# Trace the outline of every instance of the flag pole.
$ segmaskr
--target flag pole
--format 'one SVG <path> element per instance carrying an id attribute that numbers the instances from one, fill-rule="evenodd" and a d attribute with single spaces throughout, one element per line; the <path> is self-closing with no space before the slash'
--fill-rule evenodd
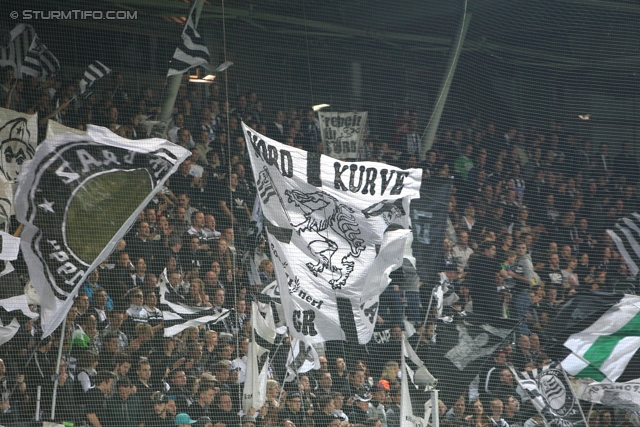
<path id="1" fill-rule="evenodd" d="M 59 383 L 60 367 L 64 343 L 66 324 L 66 318 L 62 323 L 61 334 L 57 358 L 55 375 L 55 379 L 52 397 L 51 420 L 53 421 L 55 417 L 55 413 L 57 396 L 57 390 Z"/>

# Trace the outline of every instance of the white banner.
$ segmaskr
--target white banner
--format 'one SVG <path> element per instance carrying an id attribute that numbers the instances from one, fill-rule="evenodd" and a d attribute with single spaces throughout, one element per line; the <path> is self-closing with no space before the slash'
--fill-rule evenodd
<path id="1" fill-rule="evenodd" d="M 600 404 L 613 407 L 631 412 L 640 416 L 640 383 L 636 380 L 624 383 L 588 383 L 587 380 L 574 381 L 572 385 L 576 395 L 579 399 L 588 401 L 596 404 Z"/>
<path id="2" fill-rule="evenodd" d="M 379 295 L 389 283 L 388 274 L 401 265 L 405 242 L 410 232 L 408 228 L 410 199 L 419 197 L 421 169 L 403 170 L 374 162 L 344 163 L 323 155 L 309 153 L 271 140 L 243 125 L 262 208 L 286 322 L 293 335 L 310 343 L 345 339 L 344 326 L 354 328 L 360 343 L 367 343 L 371 337 L 377 316 Z M 338 306 L 344 318 L 356 325 L 341 325 Z"/>
<path id="3" fill-rule="evenodd" d="M 16 218 L 25 226 L 21 238 L 21 246 L 30 276 L 42 304 L 41 318 L 44 337 L 48 336 L 64 319 L 88 273 L 104 261 L 164 183 L 190 153 L 185 149 L 162 139 L 132 141 L 119 137 L 105 128 L 90 125 L 86 135 L 64 133 L 46 140 L 39 145 L 33 160 L 24 164 L 15 197 Z"/>
<path id="4" fill-rule="evenodd" d="M 351 112 L 347 113 L 329 112 L 319 112 L 319 118 L 324 155 L 325 154 L 334 158 L 343 160 L 347 159 L 354 160 L 358 159 L 358 154 L 364 135 L 368 112 Z"/>

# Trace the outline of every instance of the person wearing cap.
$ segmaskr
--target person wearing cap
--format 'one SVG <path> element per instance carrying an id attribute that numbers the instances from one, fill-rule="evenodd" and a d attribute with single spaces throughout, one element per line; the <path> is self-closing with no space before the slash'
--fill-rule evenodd
<path id="1" fill-rule="evenodd" d="M 361 388 L 354 396 L 353 408 L 352 412 L 348 415 L 349 419 L 352 424 L 365 424 L 368 418 L 370 418 L 370 412 L 371 404 L 370 406 L 371 396 L 365 388 Z"/>
<path id="2" fill-rule="evenodd" d="M 383 404 L 387 399 L 388 392 L 390 391 L 390 383 L 386 380 L 380 380 L 373 389 L 372 398 L 370 402 L 370 409 L 369 414 L 381 421 L 383 427 L 387 427 L 387 419 L 385 405 Z"/>
<path id="3" fill-rule="evenodd" d="M 154 409 L 146 418 L 144 423 L 145 427 L 169 427 L 173 425 L 173 420 L 167 412 L 167 404 L 169 400 L 167 396 L 161 392 L 156 392 L 150 396 L 150 403 Z"/>
<path id="4" fill-rule="evenodd" d="M 302 407 L 302 395 L 298 392 L 293 392 L 288 396 L 286 400 L 285 407 L 279 413 L 279 417 L 281 422 L 287 419 L 293 422 L 297 426 L 303 426 L 306 422 L 306 416 L 305 412 Z"/>
<path id="5" fill-rule="evenodd" d="M 177 414 L 174 420 L 174 425 L 178 426 L 179 427 L 188 427 L 193 424 L 194 424 L 198 421 L 191 419 L 189 415 L 185 413 L 180 413 L 178 414 Z"/>

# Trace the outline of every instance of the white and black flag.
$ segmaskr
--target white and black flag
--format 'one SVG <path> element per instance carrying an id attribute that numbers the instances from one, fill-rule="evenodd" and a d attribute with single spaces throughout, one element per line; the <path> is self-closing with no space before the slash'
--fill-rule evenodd
<path id="1" fill-rule="evenodd" d="M 151 139 L 133 142 L 115 135 L 106 128 L 89 126 L 86 135 L 65 133 L 46 140 L 38 146 L 33 160 L 25 163 L 19 177 L 15 200 L 16 218 L 25 226 L 21 236 L 21 247 L 32 281 L 40 299 L 43 336 L 48 336 L 63 320 L 87 274 L 104 261 L 152 198 L 190 153 L 185 149 L 161 139 Z"/>
<path id="2" fill-rule="evenodd" d="M 57 59 L 40 40 L 32 26 L 24 24 L 18 24 L 9 34 L 8 45 L 0 47 L 0 67 L 13 67 L 15 78 L 20 78 L 22 74 L 26 74 L 36 77 L 43 82 L 48 76 L 57 74 L 60 69 L 60 65 Z"/>
<path id="3" fill-rule="evenodd" d="M 622 383 L 603 383 L 593 382 L 588 379 L 575 379 L 572 383 L 576 396 L 582 400 L 588 401 L 594 404 L 600 404 L 633 413 L 637 416 L 640 416 L 640 382 L 636 380 Z"/>
<path id="4" fill-rule="evenodd" d="M 193 326 L 198 327 L 202 325 L 207 325 L 211 326 L 221 322 L 225 322 L 231 312 L 227 309 L 218 309 L 211 307 L 200 307 L 189 304 L 187 300 L 170 285 L 167 279 L 166 268 L 159 278 L 158 286 L 160 298 L 159 299 L 159 307 L 162 311 L 163 315 L 164 329 L 164 336 L 169 337 L 176 335 L 186 329 Z"/>
<path id="5" fill-rule="evenodd" d="M 614 229 L 608 229 L 607 232 L 615 243 L 619 252 L 623 257 L 631 273 L 636 277 L 640 269 L 640 214 L 635 212 L 628 217 L 620 219 Z"/>
<path id="6" fill-rule="evenodd" d="M 264 217 L 263 221 L 273 262 L 286 323 L 292 335 L 310 344 L 333 340 L 344 340 L 349 334 L 349 341 L 364 344 L 370 340 L 375 326 L 380 294 L 389 284 L 389 273 L 401 266 L 406 240 L 410 234 L 409 213 L 411 199 L 419 197 L 421 174 L 419 169 L 402 170 L 388 165 L 371 162 L 342 162 L 330 157 L 311 153 L 279 143 L 255 132 L 243 123 L 243 127 Z"/>
<path id="7" fill-rule="evenodd" d="M 587 425 L 580 403 L 576 397 L 566 374 L 560 365 L 555 362 L 541 368 L 523 372 L 516 372 L 512 367 L 510 368 L 519 385 L 525 392 L 543 419 L 546 426 L 569 427 L 579 425 Z"/>
<path id="8" fill-rule="evenodd" d="M 254 301 L 252 303 L 252 314 L 251 318 L 252 332 L 251 340 L 248 348 L 246 378 L 244 383 L 242 408 L 245 413 L 249 412 L 251 408 L 261 408 L 264 404 L 266 400 L 266 384 L 269 377 L 269 357 L 273 351 L 276 336 L 273 312 L 270 304 L 265 304 Z"/>
<path id="9" fill-rule="evenodd" d="M 79 83 L 80 89 L 80 93 L 84 93 L 89 88 L 98 80 L 110 73 L 112 70 L 99 61 L 97 60 L 90 64 L 87 68 L 83 73 L 83 77 Z"/>
<path id="10" fill-rule="evenodd" d="M 193 68 L 200 66 L 208 67 L 210 60 L 209 50 L 204 43 L 203 39 L 196 30 L 194 22 L 193 15 L 199 0 L 196 0 L 190 11 L 181 36 L 181 44 L 175 49 L 168 72 L 167 77 L 178 74 L 181 74 Z"/>

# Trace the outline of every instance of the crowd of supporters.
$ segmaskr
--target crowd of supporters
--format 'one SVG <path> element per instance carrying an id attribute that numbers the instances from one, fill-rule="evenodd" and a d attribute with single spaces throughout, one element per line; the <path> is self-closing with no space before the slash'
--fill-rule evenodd
<path id="1" fill-rule="evenodd" d="M 194 423 L 210 427 L 336 427 L 341 426 L 400 427 L 399 347 L 405 318 L 418 322 L 411 342 L 429 346 L 437 337 L 437 331 L 421 325 L 430 292 L 423 292 L 422 306 L 393 281 L 383 295 L 376 331 L 390 331 L 382 358 L 328 353 L 320 358 L 321 367 L 284 384 L 288 338 L 272 360 L 265 405 L 242 414 L 241 403 L 250 330 L 250 307 L 263 286 L 275 279 L 265 240 L 247 239 L 256 192 L 240 122 L 279 142 L 322 153 L 319 123 L 312 108 L 263 109 L 263 101 L 254 90 L 236 97 L 230 105 L 213 85 L 206 96 L 201 85 L 186 85 L 180 90 L 166 138 L 193 152 L 146 209 L 109 259 L 89 276 L 67 317 L 56 403 L 56 419 L 99 427 L 187 425 Z M 389 131 L 366 133 L 360 159 L 423 169 L 423 184 L 436 177 L 455 177 L 443 247 L 437 270 L 446 273 L 460 297 L 454 310 L 522 320 L 517 341 L 498 351 L 466 393 L 438 406 L 442 424 L 470 427 L 520 425 L 536 420 L 534 412 L 526 409 L 508 364 L 520 371 L 546 365 L 549 359 L 541 349 L 539 336 L 565 301 L 578 290 L 623 291 L 635 288 L 635 281 L 605 230 L 621 217 L 636 211 L 638 205 L 637 182 L 638 161 L 630 142 L 624 142 L 618 155 L 611 158 L 607 144 L 580 139 L 557 123 L 539 127 L 497 129 L 495 122 L 472 118 L 466 125 L 442 130 L 422 162 L 418 155 L 420 117 L 408 109 L 389 122 L 369 127 Z M 144 88 L 138 96 L 129 96 L 130 83 L 116 71 L 104 83 L 105 91 L 79 94 L 78 80 L 14 78 L 12 69 L 4 68 L 0 77 L 0 106 L 38 115 L 41 136 L 49 118 L 72 128 L 85 129 L 87 124 L 103 125 L 124 138 L 135 140 L 147 137 L 145 122 L 158 118 L 160 102 L 152 88 Z M 25 325 L 14 339 L 0 350 L 1 425 L 33 418 L 38 403 L 44 418 L 51 409 L 60 333 L 41 341 L 37 322 Z M 217 324 L 192 327 L 173 337 L 163 337 L 163 318 L 158 306 L 158 282 L 162 273 L 189 305 L 232 310 L 232 315 Z M 629 416 L 601 407 L 590 416 L 590 427 L 625 425 Z M 259 280 L 249 280 L 251 257 L 259 269 Z M 420 287 L 430 289 L 438 278 L 421 278 Z"/>

